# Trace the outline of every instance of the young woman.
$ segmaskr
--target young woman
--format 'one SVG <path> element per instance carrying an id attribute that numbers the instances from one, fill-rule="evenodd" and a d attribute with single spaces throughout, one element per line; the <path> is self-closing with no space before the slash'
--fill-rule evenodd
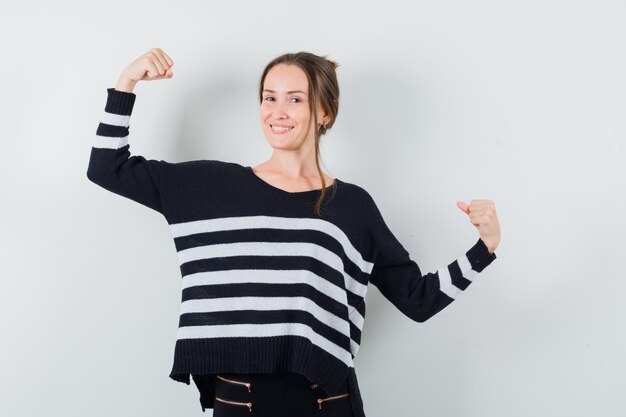
<path id="1" fill-rule="evenodd" d="M 353 417 L 365 417 L 353 361 L 359 348 L 366 310 L 365 295 L 370 282 L 404 314 L 421 323 L 445 308 L 496 258 L 495 251 L 501 237 L 493 200 L 456 202 L 481 235 L 472 247 L 447 266 L 425 276 L 387 226 L 372 197 L 361 187 L 323 173 L 319 163 L 319 140 L 333 125 L 338 114 L 339 94 L 335 61 L 306 52 L 284 54 L 274 59 L 264 68 L 259 85 L 260 117 L 264 133 L 273 151 L 270 159 L 254 167 L 216 160 L 201 160 L 173 163 L 130 154 L 129 123 L 136 96 L 133 92 L 136 82 L 172 78 L 174 61 L 162 50 L 154 47 L 123 70 L 115 88 L 109 88 L 106 106 L 92 147 L 87 176 L 93 182 L 110 191 L 140 203 L 162 214 L 170 227 L 178 255 L 182 279 L 182 302 L 171 379 L 188 384 L 193 380 L 199 392 L 202 409 L 213 408 L 215 417 L 243 415 L 272 416 L 279 415 Z"/>

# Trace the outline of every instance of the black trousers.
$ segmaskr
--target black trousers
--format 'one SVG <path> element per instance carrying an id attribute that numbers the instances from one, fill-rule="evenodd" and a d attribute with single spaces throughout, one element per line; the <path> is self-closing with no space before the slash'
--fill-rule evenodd
<path id="1" fill-rule="evenodd" d="M 337 393 L 330 395 L 301 375 L 294 373 L 248 374 L 221 373 L 216 376 L 215 383 L 215 397 L 213 417 L 313 417 L 353 417 L 347 380 L 343 384 Z"/>

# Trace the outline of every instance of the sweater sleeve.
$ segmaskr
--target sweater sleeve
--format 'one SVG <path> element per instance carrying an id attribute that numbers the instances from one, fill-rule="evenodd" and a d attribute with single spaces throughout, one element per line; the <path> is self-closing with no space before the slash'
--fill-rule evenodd
<path id="1" fill-rule="evenodd" d="M 164 161 L 150 160 L 138 155 L 131 156 L 128 143 L 129 131 L 129 122 L 136 96 L 134 93 L 124 92 L 109 87 L 106 105 L 93 142 L 87 172 L 88 179 L 98 185 L 112 192 L 135 201 L 163 214 L 163 208 L 160 187 L 160 174 Z"/>
<path id="2" fill-rule="evenodd" d="M 480 238 L 470 249 L 447 265 L 434 272 L 429 272 L 424 275 L 416 262 L 410 258 L 409 254 L 388 228 L 377 208 L 375 208 L 377 222 L 375 223 L 374 237 L 378 246 L 370 279 L 370 282 L 378 288 L 383 295 L 408 317 L 417 322 L 424 322 L 439 312 L 447 306 L 478 277 L 479 273 L 496 258 L 496 254 L 489 252 L 487 247 Z"/>

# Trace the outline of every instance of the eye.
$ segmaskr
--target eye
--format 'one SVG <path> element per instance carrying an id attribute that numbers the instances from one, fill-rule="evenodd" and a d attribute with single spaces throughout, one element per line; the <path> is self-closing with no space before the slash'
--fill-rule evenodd
<path id="1" fill-rule="evenodd" d="M 273 99 L 273 97 L 269 96 L 268 95 L 265 99 L 267 102 L 268 100 L 269 99 Z"/>
<path id="2" fill-rule="evenodd" d="M 295 97 L 291 100 L 299 100 L 296 102 L 300 102 L 303 101 L 299 98 Z"/>

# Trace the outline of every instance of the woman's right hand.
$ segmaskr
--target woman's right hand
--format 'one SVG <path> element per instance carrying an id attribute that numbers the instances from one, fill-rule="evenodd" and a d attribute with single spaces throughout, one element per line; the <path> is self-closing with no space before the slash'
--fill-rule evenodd
<path id="1" fill-rule="evenodd" d="M 131 92 L 138 81 L 146 81 L 157 80 L 165 78 L 170 78 L 174 75 L 171 69 L 174 63 L 172 59 L 163 51 L 159 48 L 152 48 L 146 53 L 139 57 L 123 70 L 119 78 L 115 90 L 122 91 Z"/>

